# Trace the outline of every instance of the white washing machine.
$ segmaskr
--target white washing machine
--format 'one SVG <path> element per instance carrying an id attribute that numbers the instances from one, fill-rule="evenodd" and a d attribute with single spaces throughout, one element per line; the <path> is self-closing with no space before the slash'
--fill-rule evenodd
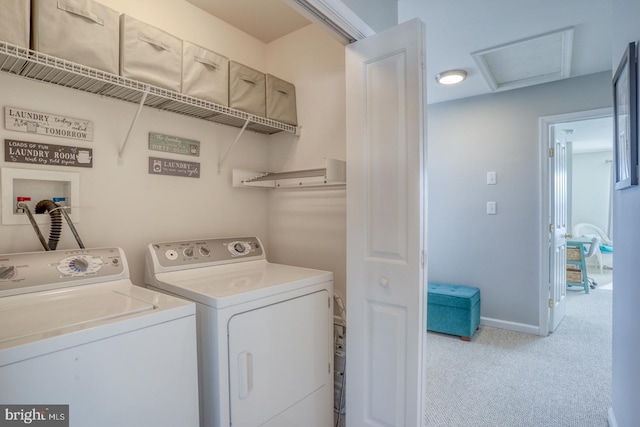
<path id="1" fill-rule="evenodd" d="M 205 427 L 247 427 L 251 426 L 294 427 L 330 427 L 333 419 L 332 318 L 333 272 L 269 263 L 258 237 L 243 237 L 155 243 L 147 247 L 145 280 L 148 286 L 195 301 L 198 318 L 198 329 L 202 420 Z"/>
<path id="2" fill-rule="evenodd" d="M 192 302 L 134 285 L 130 282 L 127 261 L 120 248 L 102 248 L 10 254 L 0 255 L 0 387 L 0 404 L 5 405 L 68 405 L 68 422 L 71 427 L 156 426 L 199 426 L 195 306 Z"/>

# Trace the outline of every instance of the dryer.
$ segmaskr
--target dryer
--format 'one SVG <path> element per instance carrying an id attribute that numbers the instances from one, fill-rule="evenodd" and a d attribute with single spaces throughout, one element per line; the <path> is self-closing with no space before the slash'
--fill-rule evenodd
<path id="1" fill-rule="evenodd" d="M 131 284 L 125 253 L 119 247 L 10 254 L 0 254 L 0 402 L 17 410 L 32 411 L 31 405 L 68 405 L 67 421 L 71 427 L 96 426 L 110 427 L 115 426 L 199 426 L 195 303 Z"/>
<path id="2" fill-rule="evenodd" d="M 333 368 L 332 363 L 333 273 L 324 271 L 267 262 L 264 248 L 257 237 L 215 238 L 149 244 L 146 256 L 145 281 L 149 287 L 194 301 L 197 309 L 202 419 L 205 427 L 252 426 L 292 426 L 329 427 L 333 420 Z"/>

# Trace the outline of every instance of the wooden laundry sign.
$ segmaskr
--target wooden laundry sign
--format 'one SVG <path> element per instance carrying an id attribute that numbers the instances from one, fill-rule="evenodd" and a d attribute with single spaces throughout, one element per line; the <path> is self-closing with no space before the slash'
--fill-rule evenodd
<path id="1" fill-rule="evenodd" d="M 26 110 L 10 107 L 5 107 L 5 129 L 15 131 L 67 138 L 88 141 L 93 141 L 94 126 L 92 121 Z"/>
<path id="2" fill-rule="evenodd" d="M 93 155 L 91 148 L 78 147 L 38 143 L 34 142 L 5 139 L 4 149 L 5 151 L 4 162 L 13 163 L 22 163 L 46 165 L 82 167 L 91 168 Z"/>
<path id="3" fill-rule="evenodd" d="M 199 156 L 200 148 L 200 142 L 194 140 L 173 136 L 150 132 L 149 135 L 149 150 L 163 151 L 163 152 L 195 156 Z"/>

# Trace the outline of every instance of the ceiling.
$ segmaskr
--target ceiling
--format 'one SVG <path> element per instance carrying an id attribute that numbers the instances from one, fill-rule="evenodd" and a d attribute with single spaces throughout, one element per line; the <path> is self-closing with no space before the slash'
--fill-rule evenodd
<path id="1" fill-rule="evenodd" d="M 560 123 L 554 125 L 556 138 L 566 142 L 573 142 L 573 153 L 580 153 L 601 152 L 605 151 L 610 152 L 613 156 L 613 122 L 611 117 L 600 117 L 591 119 Z"/>
<path id="2" fill-rule="evenodd" d="M 446 1 L 424 0 L 399 0 L 399 21 L 403 22 L 417 16 L 425 22 L 427 39 L 427 100 L 429 104 L 484 94 L 530 84 L 529 83 L 492 89 L 472 54 L 490 51 L 494 48 L 515 42 L 525 43 L 538 36 L 556 32 L 565 29 L 573 29 L 569 66 L 566 75 L 572 77 L 610 70 L 612 58 L 612 0 L 466 0 Z M 267 44 L 274 40 L 309 24 L 308 20 L 300 15 L 280 0 L 186 0 Z M 540 48 L 539 44 L 522 45 L 511 50 L 515 53 L 510 63 L 501 58 L 503 75 L 519 72 L 539 73 L 540 64 L 557 55 Z M 440 86 L 435 81 L 435 76 L 440 72 L 454 68 L 464 69 L 468 74 L 467 80 L 459 85 L 451 87 Z M 533 78 L 532 83 L 545 82 Z"/>
<path id="3" fill-rule="evenodd" d="M 309 21 L 280 0 L 187 0 L 187 1 L 246 33 L 266 43 L 270 42 L 310 24 Z"/>
<path id="4" fill-rule="evenodd" d="M 547 46 L 536 37 L 557 33 L 561 30 L 571 30 L 570 56 L 565 59 L 567 69 L 550 80 L 573 77 L 611 70 L 612 56 L 612 0 L 465 0 L 447 1 L 425 0 L 398 0 L 400 23 L 417 16 L 425 22 L 427 45 L 427 103 L 432 104 L 547 82 L 546 78 L 536 78 L 536 74 L 542 74 L 541 64 L 557 64 L 558 52 L 546 51 Z M 280 0 L 186 0 L 267 44 L 311 23 Z M 514 54 L 492 60 L 502 66 L 494 75 L 522 75 L 523 81 L 497 87 L 486 78 L 476 54 L 495 53 L 495 48 L 518 42 L 511 50 Z M 610 125 L 593 130 L 593 125 L 602 124 L 606 121 L 584 121 L 572 123 L 574 142 L 588 131 L 603 144 L 610 144 L 612 134 Z M 440 86 L 435 81 L 435 75 L 448 69 L 464 69 L 468 74 L 467 80 L 456 86 Z"/>

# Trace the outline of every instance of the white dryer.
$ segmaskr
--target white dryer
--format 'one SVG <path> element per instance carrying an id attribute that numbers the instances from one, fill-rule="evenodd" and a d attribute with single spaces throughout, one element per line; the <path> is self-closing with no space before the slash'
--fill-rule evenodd
<path id="1" fill-rule="evenodd" d="M 0 399 L 1 405 L 68 405 L 68 422 L 71 427 L 156 426 L 199 426 L 195 305 L 191 302 L 131 284 L 126 257 L 120 248 L 102 248 L 0 255 Z"/>
<path id="2" fill-rule="evenodd" d="M 198 318 L 198 329 L 202 419 L 205 427 L 291 426 L 330 427 L 333 419 L 332 318 L 333 272 L 269 263 L 261 243 L 257 237 L 243 237 L 155 243 L 147 247 L 145 280 L 148 286 L 195 301 Z"/>

